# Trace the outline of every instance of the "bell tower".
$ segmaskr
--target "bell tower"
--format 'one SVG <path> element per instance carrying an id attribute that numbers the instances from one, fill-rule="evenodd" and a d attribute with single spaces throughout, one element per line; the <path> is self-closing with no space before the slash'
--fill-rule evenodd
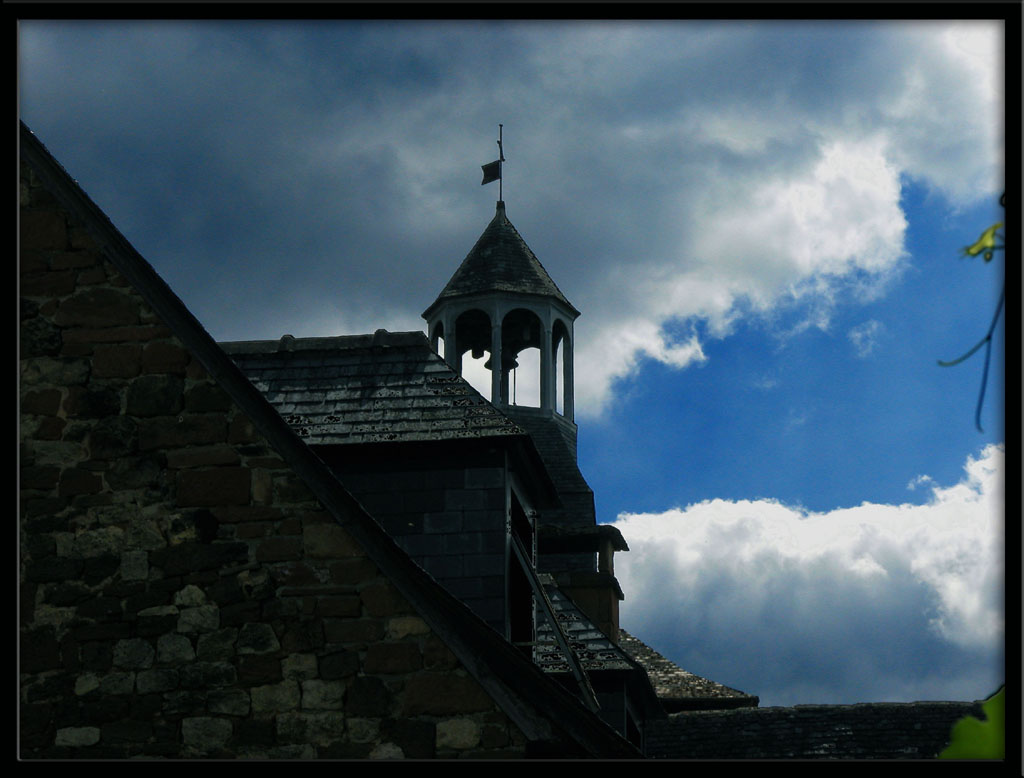
<path id="1" fill-rule="evenodd" d="M 428 328 L 428 336 L 436 352 L 443 339 L 445 360 L 462 376 L 464 355 L 469 352 L 478 360 L 486 351 L 490 356 L 484 366 L 490 370 L 490 402 L 512 417 L 549 418 L 563 422 L 575 450 L 575 433 L 573 395 L 573 324 L 579 313 L 564 296 L 506 216 L 504 202 L 498 200 L 494 217 L 435 301 L 422 313 Z M 510 375 L 519 365 L 520 354 L 529 348 L 539 349 L 539 406 L 518 405 L 510 395 Z"/>

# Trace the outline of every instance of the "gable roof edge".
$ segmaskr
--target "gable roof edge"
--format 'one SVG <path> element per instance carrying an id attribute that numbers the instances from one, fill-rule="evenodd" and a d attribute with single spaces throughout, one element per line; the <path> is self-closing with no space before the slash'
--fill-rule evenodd
<path id="1" fill-rule="evenodd" d="M 447 645 L 477 681 L 530 740 L 551 741 L 561 732 L 591 756 L 611 758 L 637 758 L 641 754 L 561 687 L 544 677 L 541 671 L 419 568 L 348 492 L 316 454 L 291 430 L 284 420 L 225 353 L 151 265 L 145 260 L 24 123 L 20 121 L 19 158 L 28 162 L 62 207 L 68 210 L 96 240 L 101 252 L 139 293 L 253 423 L 337 521 L 364 547 L 366 553 Z"/>

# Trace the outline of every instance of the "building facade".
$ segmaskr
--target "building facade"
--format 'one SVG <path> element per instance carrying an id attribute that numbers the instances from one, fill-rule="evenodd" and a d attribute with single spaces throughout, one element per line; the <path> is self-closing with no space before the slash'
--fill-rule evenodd
<path id="1" fill-rule="evenodd" d="M 21 126 L 19 287 L 20 755 L 29 759 L 132 758 L 695 758 L 850 755 L 834 747 L 856 706 L 830 706 L 827 725 L 794 746 L 760 713 L 755 697 L 685 672 L 620 628 L 613 554 L 629 550 L 618 530 L 595 522 L 593 494 L 577 465 L 573 397 L 573 323 L 578 315 L 507 218 L 503 203 L 451 280 L 424 313 L 428 332 L 217 343 L 26 127 Z M 531 349 L 540 363 L 537 407 L 517 405 L 513 370 Z M 939 730 L 971 708 L 953 702 L 929 712 L 928 744 L 898 753 L 926 757 Z M 463 377 L 463 355 L 490 356 L 491 392 L 484 398 Z M 891 756 L 894 750 L 856 746 L 858 757 Z"/>

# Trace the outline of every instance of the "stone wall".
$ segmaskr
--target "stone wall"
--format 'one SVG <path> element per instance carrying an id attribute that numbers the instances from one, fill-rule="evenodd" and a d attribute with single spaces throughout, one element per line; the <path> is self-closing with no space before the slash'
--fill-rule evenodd
<path id="1" fill-rule="evenodd" d="M 523 753 L 524 738 L 348 534 L 320 505 L 242 413 L 76 225 L 23 164 L 21 193 L 20 512 L 20 741 L 22 758 L 229 757 L 263 758 L 505 756 Z"/>
<path id="2" fill-rule="evenodd" d="M 984 718 L 980 703 L 958 702 L 918 702 L 914 703 L 866 703 L 851 705 L 800 705 L 792 707 L 746 708 L 724 711 L 698 711 L 673 714 L 665 720 L 649 722 L 646 734 L 646 752 L 649 757 L 672 759 L 933 759 L 948 744 L 953 723 L 967 715 Z"/>

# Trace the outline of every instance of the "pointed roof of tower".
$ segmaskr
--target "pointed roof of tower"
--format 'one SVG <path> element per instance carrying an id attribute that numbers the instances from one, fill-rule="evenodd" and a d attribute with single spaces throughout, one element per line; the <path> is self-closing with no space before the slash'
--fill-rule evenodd
<path id="1" fill-rule="evenodd" d="M 564 296 L 507 217 L 503 201 L 498 201 L 495 215 L 476 243 L 437 298 L 422 315 L 426 317 L 446 299 L 496 291 L 552 297 L 567 307 L 576 317 L 580 313 Z"/>

